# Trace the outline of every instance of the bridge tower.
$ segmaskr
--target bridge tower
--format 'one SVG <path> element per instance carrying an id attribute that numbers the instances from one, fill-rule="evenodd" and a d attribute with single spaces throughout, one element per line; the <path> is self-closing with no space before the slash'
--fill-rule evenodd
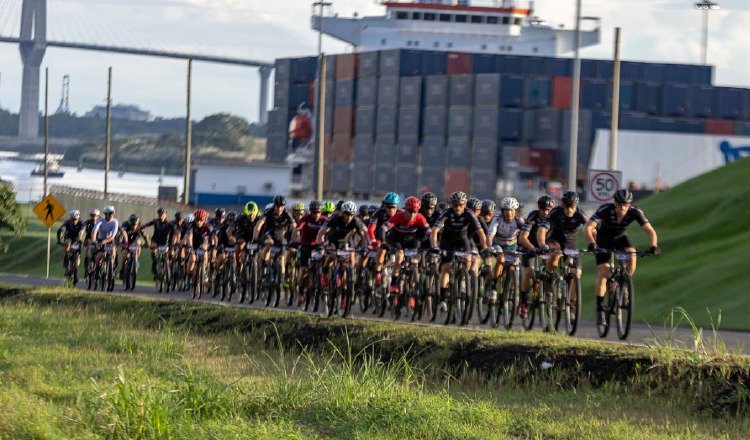
<path id="1" fill-rule="evenodd" d="M 19 138 L 34 139 L 38 137 L 39 129 L 39 104 L 40 82 L 40 67 L 47 47 L 46 30 L 46 16 L 47 4 L 46 0 L 23 0 L 21 19 L 19 48 L 23 67 L 21 101 L 19 116 Z"/>
<path id="2" fill-rule="evenodd" d="M 56 112 L 58 114 L 70 114 L 69 100 L 70 84 L 70 76 L 67 74 L 63 76 L 62 85 L 62 93 L 60 103 L 58 108 Z"/>
<path id="3" fill-rule="evenodd" d="M 259 67 L 260 83 L 259 110 L 259 125 L 265 125 L 268 121 L 268 108 L 269 86 L 269 78 L 273 68 L 262 66 Z"/>

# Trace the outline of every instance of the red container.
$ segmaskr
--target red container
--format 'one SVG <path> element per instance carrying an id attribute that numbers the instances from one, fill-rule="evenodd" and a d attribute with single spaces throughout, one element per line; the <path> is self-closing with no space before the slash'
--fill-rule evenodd
<path id="1" fill-rule="evenodd" d="M 537 172 L 541 176 L 547 178 L 552 178 L 555 171 L 556 150 L 550 150 L 530 149 L 529 154 L 529 166 Z"/>
<path id="2" fill-rule="evenodd" d="M 452 193 L 458 191 L 462 191 L 464 192 L 469 191 L 469 174 L 467 170 L 462 168 L 448 168 L 445 172 L 444 194 L 448 199 Z"/>
<path id="3" fill-rule="evenodd" d="M 353 153 L 353 149 L 352 138 L 349 136 L 342 136 L 334 135 L 330 150 L 331 150 L 331 157 L 333 161 L 339 163 L 344 162 L 348 163 L 352 161 Z"/>
<path id="4" fill-rule="evenodd" d="M 704 121 L 704 132 L 706 133 L 724 135 L 730 135 L 735 133 L 735 121 L 709 119 Z"/>
<path id="5" fill-rule="evenodd" d="M 351 53 L 347 54 L 341 54 L 337 55 L 336 66 L 336 73 L 335 78 L 337 81 L 342 80 L 352 80 L 356 78 L 359 55 L 358 53 Z"/>
<path id="6" fill-rule="evenodd" d="M 352 137 L 354 126 L 354 112 L 352 107 L 337 107 L 334 109 L 333 120 L 333 136 L 343 136 Z"/>
<path id="7" fill-rule="evenodd" d="M 447 66 L 446 71 L 448 75 L 469 74 L 473 73 L 473 55 L 468 53 L 456 53 L 452 52 L 447 54 Z"/>
<path id="8" fill-rule="evenodd" d="M 559 76 L 552 78 L 551 95 L 551 106 L 560 109 L 568 109 L 571 107 L 572 93 L 572 77 L 563 77 Z"/>

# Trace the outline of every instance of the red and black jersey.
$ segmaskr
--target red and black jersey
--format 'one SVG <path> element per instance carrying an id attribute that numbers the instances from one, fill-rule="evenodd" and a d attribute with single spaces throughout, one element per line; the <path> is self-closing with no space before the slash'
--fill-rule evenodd
<path id="1" fill-rule="evenodd" d="M 200 248 L 203 244 L 207 242 L 211 234 L 212 229 L 208 225 L 204 225 L 200 227 L 194 225 L 187 231 L 192 237 L 192 248 L 196 249 Z"/>
<path id="2" fill-rule="evenodd" d="M 301 218 L 297 228 L 300 232 L 300 243 L 303 245 L 310 245 L 315 244 L 318 232 L 326 223 L 328 219 L 326 216 L 321 215 L 316 222 L 312 214 L 307 214 Z"/>
<path id="3" fill-rule="evenodd" d="M 427 221 L 423 215 L 419 213 L 416 213 L 413 218 L 409 219 L 406 212 L 401 210 L 395 214 L 386 222 L 384 227 L 388 230 L 389 237 L 402 238 L 406 240 L 412 240 L 415 238 L 421 238 L 428 234 L 430 227 Z"/>

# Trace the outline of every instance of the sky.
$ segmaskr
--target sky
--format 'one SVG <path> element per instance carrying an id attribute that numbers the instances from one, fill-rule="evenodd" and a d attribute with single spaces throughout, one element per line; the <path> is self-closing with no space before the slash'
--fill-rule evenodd
<path id="1" fill-rule="evenodd" d="M 277 58 L 316 54 L 317 34 L 310 29 L 311 2 L 298 0 L 48 0 L 48 39 L 240 57 L 271 61 Z M 113 102 L 138 105 L 158 116 L 179 117 L 185 114 L 186 61 L 55 48 L 48 48 L 42 65 L 50 70 L 50 112 L 54 112 L 60 102 L 62 78 L 65 73 L 71 76 L 70 109 L 80 115 L 106 100 L 107 66 L 113 66 Z M 582 16 L 601 16 L 602 44 L 580 51 L 583 57 L 612 58 L 614 26 L 622 27 L 622 59 L 659 62 L 699 63 L 701 54 L 702 13 L 693 8 L 694 0 L 583 0 Z M 219 112 L 232 112 L 253 121 L 258 119 L 259 76 L 255 68 L 196 62 L 193 67 L 193 118 Z M 714 84 L 750 87 L 750 57 L 741 56 L 750 40 L 750 3 L 746 0 L 717 0 L 722 9 L 710 11 L 708 63 L 715 66 Z M 17 112 L 20 100 L 21 64 L 17 45 L 0 43 L 0 107 Z M 573 28 L 576 0 L 535 0 L 535 14 L 551 23 Z M 0 36 L 17 36 L 20 18 L 20 0 L 0 0 Z M 334 0 L 334 11 L 342 16 L 383 14 L 384 8 L 372 0 Z M 324 36 L 324 51 L 328 53 L 351 51 L 349 46 Z"/>

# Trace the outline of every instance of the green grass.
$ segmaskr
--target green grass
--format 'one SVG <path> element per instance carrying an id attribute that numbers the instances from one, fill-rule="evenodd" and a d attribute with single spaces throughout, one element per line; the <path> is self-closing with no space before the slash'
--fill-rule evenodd
<path id="1" fill-rule="evenodd" d="M 101 438 L 128 439 L 247 438 L 436 439 L 536 438 L 553 439 L 747 438 L 750 434 L 748 417 L 712 417 L 694 410 L 694 396 L 677 390 L 641 388 L 613 383 L 570 387 L 561 376 L 517 379 L 517 371 L 498 367 L 493 378 L 473 371 L 449 374 L 437 361 L 430 365 L 400 355 L 386 361 L 375 351 L 357 348 L 359 338 L 369 338 L 371 348 L 390 343 L 398 344 L 402 326 L 353 323 L 348 332 L 337 337 L 328 322 L 297 316 L 160 301 L 73 293 L 60 290 L 12 291 L 5 289 L 0 296 L 0 438 Z M 332 338 L 309 345 L 309 351 L 289 350 L 297 344 L 286 339 L 290 331 L 311 332 L 316 325 L 330 329 Z M 408 337 L 436 338 L 452 343 L 472 341 L 479 333 L 410 328 Z M 572 342 L 564 348 L 582 352 L 595 345 Z M 220 332 L 217 326 L 235 323 Z"/>

